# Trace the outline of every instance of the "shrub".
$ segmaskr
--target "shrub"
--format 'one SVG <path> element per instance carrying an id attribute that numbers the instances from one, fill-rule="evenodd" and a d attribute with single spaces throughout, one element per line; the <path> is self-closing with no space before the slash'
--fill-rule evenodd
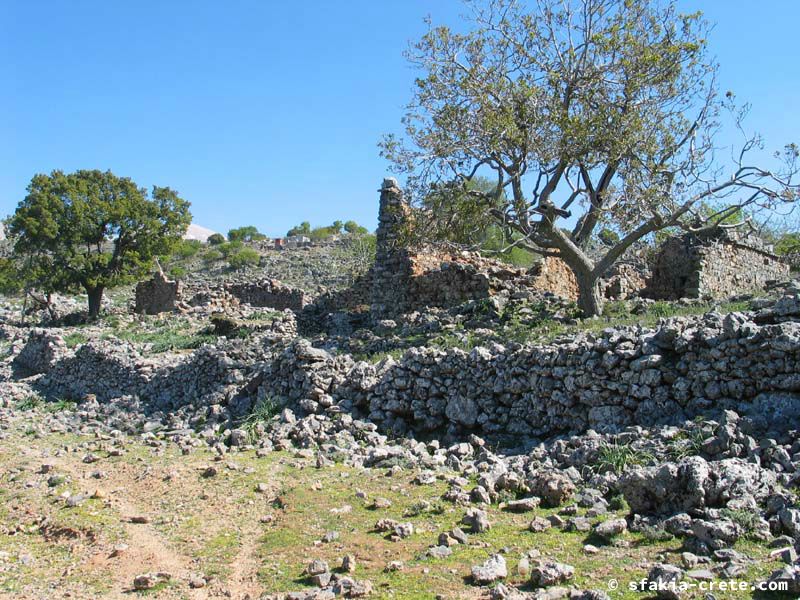
<path id="1" fill-rule="evenodd" d="M 213 246 L 222 244 L 226 242 L 225 238 L 222 234 L 218 233 L 214 233 L 207 238 L 207 243 Z"/>
<path id="2" fill-rule="evenodd" d="M 234 241 L 230 242 L 227 242 L 218 246 L 217 247 L 218 251 L 223 255 L 223 257 L 227 258 L 234 254 L 243 248 L 244 244 L 240 241 Z"/>
<path id="3" fill-rule="evenodd" d="M 180 266 L 176 265 L 169 268 L 169 274 L 172 279 L 182 279 L 187 275 L 187 270 Z"/>
<path id="4" fill-rule="evenodd" d="M 199 240 L 182 240 L 177 243 L 173 251 L 173 256 L 183 259 L 187 259 L 196 255 L 201 248 L 202 244 Z"/>
<path id="5" fill-rule="evenodd" d="M 244 248 L 228 257 L 228 263 L 231 268 L 236 270 L 244 268 L 248 266 L 256 265 L 259 263 L 260 257 L 259 253 L 251 248 Z"/>

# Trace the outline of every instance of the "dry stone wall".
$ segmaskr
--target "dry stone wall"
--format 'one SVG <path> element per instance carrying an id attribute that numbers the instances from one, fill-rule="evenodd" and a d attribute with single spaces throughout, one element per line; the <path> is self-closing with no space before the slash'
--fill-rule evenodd
<path id="1" fill-rule="evenodd" d="M 554 258 L 543 259 L 530 271 L 512 267 L 499 261 L 488 259 L 474 252 L 456 252 L 428 246 L 408 247 L 404 239 L 406 226 L 413 213 L 404 200 L 402 191 L 394 178 L 384 180 L 381 190 L 375 264 L 373 268 L 373 285 L 371 311 L 374 318 L 380 319 L 428 307 L 449 307 L 471 300 L 490 297 L 501 292 L 524 288 L 547 291 L 574 301 L 577 297 L 577 284 L 573 274 L 563 262 Z"/>
<path id="2" fill-rule="evenodd" d="M 283 398 L 313 412 L 337 403 L 363 413 L 373 421 L 398 432 L 412 431 L 445 432 L 455 436 L 475 431 L 493 437 L 547 436 L 590 429 L 613 430 L 634 424 L 644 425 L 678 421 L 725 408 L 756 416 L 776 404 L 800 406 L 800 301 L 794 296 L 763 312 L 668 319 L 655 330 L 626 327 L 545 346 L 496 346 L 471 350 L 410 349 L 399 361 L 389 359 L 378 365 L 356 362 L 346 356 L 330 356 L 299 340 L 266 368 L 261 394 Z"/>
<path id="3" fill-rule="evenodd" d="M 175 309 L 180 296 L 179 286 L 179 282 L 168 280 L 164 274 L 160 271 L 155 273 L 151 279 L 138 283 L 135 289 L 135 306 L 134 310 L 136 313 L 152 315 L 164 312 L 169 312 Z"/>
<path id="4" fill-rule="evenodd" d="M 227 283 L 224 290 L 243 303 L 256 307 L 271 308 L 277 310 L 289 309 L 298 313 L 312 301 L 304 291 L 284 285 L 275 279 L 265 279 L 260 281 Z"/>
<path id="5" fill-rule="evenodd" d="M 771 249 L 751 236 L 742 236 L 728 229 L 717 229 L 701 234 L 687 234 L 679 238 L 674 238 L 664 243 L 655 261 L 652 276 L 645 294 L 656 299 L 699 298 L 708 297 L 718 299 L 727 298 L 741 293 L 762 290 L 772 281 L 786 279 L 789 275 L 789 265 L 771 253 Z"/>
<path id="6" fill-rule="evenodd" d="M 473 432 L 495 439 L 519 440 L 594 429 L 607 432 L 628 426 L 677 422 L 729 408 L 758 420 L 776 416 L 783 427 L 800 427 L 800 289 L 757 312 L 665 319 L 654 331 L 633 327 L 615 328 L 541 346 L 495 344 L 466 351 L 460 349 L 412 348 L 397 361 L 389 358 L 376 365 L 313 348 L 307 340 L 270 335 L 204 347 L 188 356 L 143 357 L 127 344 L 109 341 L 90 342 L 73 351 L 34 330 L 20 354 L 20 363 L 35 371 L 45 371 L 34 381 L 37 388 L 52 396 L 77 399 L 93 393 L 101 402 L 138 396 L 159 410 L 177 410 L 184 406 L 227 406 L 232 413 L 241 414 L 258 398 L 272 398 L 308 414 L 334 409 L 367 418 L 387 430 L 460 437 Z"/>

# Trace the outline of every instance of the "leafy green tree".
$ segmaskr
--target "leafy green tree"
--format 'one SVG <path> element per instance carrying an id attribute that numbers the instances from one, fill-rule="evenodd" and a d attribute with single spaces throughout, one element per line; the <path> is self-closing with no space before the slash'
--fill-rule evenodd
<path id="1" fill-rule="evenodd" d="M 343 228 L 346 233 L 354 235 L 363 235 L 368 234 L 367 228 L 360 225 L 356 222 L 352 220 L 349 220 L 344 223 Z"/>
<path id="2" fill-rule="evenodd" d="M 385 136 L 381 154 L 393 162 L 396 171 L 407 174 L 407 186 L 417 201 L 443 182 L 469 180 L 486 173 L 495 181 L 495 191 L 469 195 L 519 244 L 540 255 L 561 257 L 574 273 L 579 286 L 579 305 L 586 315 L 600 315 L 603 305 L 598 281 L 635 242 L 669 227 L 696 228 L 716 219 L 700 216 L 699 205 L 723 203 L 750 211 L 773 210 L 777 204 L 795 202 L 799 193 L 791 178 L 797 171 L 798 147 L 791 143 L 778 153 L 774 170 L 749 163 L 750 151 L 759 146 L 759 138 L 748 136 L 740 152 L 714 152 L 720 144 L 715 138 L 726 110 L 739 128 L 746 111 L 735 109 L 733 94 L 720 95 L 715 77 L 717 66 L 707 53 L 708 27 L 697 14 L 680 15 L 673 0 L 539 0 L 530 12 L 517 0 L 475 0 L 464 34 L 433 26 L 407 55 L 421 72 L 405 117 L 405 137 Z M 597 257 L 589 252 L 597 227 L 610 227 L 619 233 L 620 240 Z M 491 205 L 502 188 L 507 196 L 500 207 Z M 717 156 L 735 156 L 732 165 L 721 165 Z"/>
<path id="3" fill-rule="evenodd" d="M 14 251 L 30 265 L 25 274 L 27 282 L 46 292 L 76 292 L 82 289 L 87 294 L 90 319 L 99 315 L 104 289 L 135 281 L 150 270 L 155 256 L 169 254 L 191 223 L 190 204 L 168 187 L 153 187 L 150 195 L 128 178 L 118 177 L 109 171 L 81 170 L 70 174 L 54 170 L 50 175 L 36 174 L 27 188 L 28 193 L 8 222 L 10 236 L 14 241 Z"/>
<path id="4" fill-rule="evenodd" d="M 228 232 L 228 240 L 231 241 L 245 241 L 243 242 L 256 241 L 266 239 L 265 235 L 259 232 L 255 226 L 246 226 L 233 229 Z"/>
<path id="5" fill-rule="evenodd" d="M 226 239 L 222 234 L 218 233 L 212 233 L 207 239 L 207 243 L 210 245 L 217 245 L 225 243 Z"/>
<path id="6" fill-rule="evenodd" d="M 303 235 L 307 235 L 311 233 L 311 227 L 310 222 L 304 221 L 298 226 L 293 227 L 287 232 L 287 236 Z"/>

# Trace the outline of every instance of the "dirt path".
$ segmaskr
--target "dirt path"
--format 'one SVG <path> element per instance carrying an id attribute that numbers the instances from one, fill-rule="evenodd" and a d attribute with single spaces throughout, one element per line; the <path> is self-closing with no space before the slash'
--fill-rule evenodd
<path id="1" fill-rule="evenodd" d="M 123 523 L 125 534 L 124 548 L 115 548 L 102 544 L 92 547 L 92 552 L 79 568 L 98 572 L 108 577 L 111 582 L 111 591 L 104 595 L 110 599 L 128 599 L 135 578 L 145 573 L 156 572 L 168 573 L 171 577 L 182 582 L 180 589 L 172 589 L 169 585 L 157 594 L 159 598 L 190 598 L 194 600 L 204 600 L 210 597 L 207 588 L 189 589 L 186 583 L 196 572 L 192 567 L 193 559 L 177 551 L 151 523 L 133 523 L 133 517 L 144 517 L 152 521 L 154 508 L 150 503 L 142 503 L 140 494 L 132 494 L 128 491 L 139 488 L 142 484 L 131 477 L 126 469 L 113 469 L 102 485 L 115 489 L 109 497 L 110 505 Z M 54 464 L 77 481 L 86 478 L 85 469 L 68 460 L 62 458 L 54 460 Z M 152 497 L 156 497 L 151 486 L 145 485 Z"/>

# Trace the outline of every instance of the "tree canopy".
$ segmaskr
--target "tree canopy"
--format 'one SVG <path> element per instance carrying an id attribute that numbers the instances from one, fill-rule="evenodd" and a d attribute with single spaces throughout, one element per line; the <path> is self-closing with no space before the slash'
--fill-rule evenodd
<path id="1" fill-rule="evenodd" d="M 9 233 L 14 242 L 14 251 L 23 261 L 25 268 L 22 273 L 27 285 L 45 292 L 76 292 L 82 289 L 88 296 L 90 318 L 99 314 L 104 289 L 129 283 L 146 274 L 152 268 L 154 256 L 168 253 L 181 238 L 191 221 L 190 204 L 168 187 L 153 187 L 149 196 L 146 189 L 138 187 L 130 178 L 118 177 L 109 171 L 83 170 L 68 174 L 56 170 L 49 174 L 36 174 L 27 188 L 27 194 L 8 221 Z"/>
<path id="2" fill-rule="evenodd" d="M 602 312 L 598 281 L 632 244 L 667 227 L 696 228 L 725 219 L 738 210 L 770 210 L 798 199 L 798 189 L 792 180 L 797 171 L 798 147 L 791 143 L 778 152 L 772 169 L 749 162 L 753 151 L 761 148 L 758 136 L 747 136 L 729 164 L 722 162 L 716 139 L 725 115 L 741 132 L 745 109 L 735 108 L 733 93 L 719 93 L 716 62 L 707 55 L 708 27 L 699 14 L 679 14 L 674 1 L 642 0 L 537 0 L 530 11 L 514 0 L 469 1 L 472 11 L 465 34 L 442 26 L 432 27 L 409 51 L 408 58 L 421 72 L 404 118 L 405 136 L 387 135 L 382 142 L 382 152 L 406 178 L 412 195 L 419 200 L 446 182 L 457 182 L 471 201 L 508 232 L 509 243 L 564 260 L 578 279 L 581 307 L 589 316 Z M 617 241 L 608 235 L 600 257 L 589 253 L 590 242 L 602 228 L 618 233 Z M 469 181 L 486 174 L 495 182 L 490 190 L 469 188 Z M 700 209 L 705 206 L 725 206 L 711 215 Z"/>
<path id="3" fill-rule="evenodd" d="M 266 239 L 266 235 L 260 233 L 255 226 L 245 226 L 232 229 L 228 232 L 228 241 L 243 241 L 245 242 L 262 240 Z"/>

